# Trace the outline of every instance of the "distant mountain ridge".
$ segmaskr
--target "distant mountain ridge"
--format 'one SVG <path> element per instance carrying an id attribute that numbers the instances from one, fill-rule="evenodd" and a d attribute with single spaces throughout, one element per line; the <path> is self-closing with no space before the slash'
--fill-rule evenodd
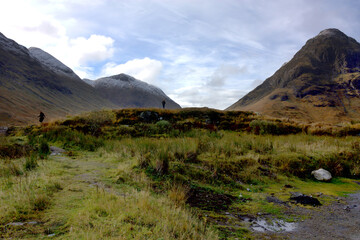
<path id="1" fill-rule="evenodd" d="M 270 116 L 291 118 L 309 121 L 324 121 L 339 122 L 360 117 L 360 45 L 355 39 L 347 36 L 338 29 L 327 29 L 322 31 L 315 37 L 309 40 L 294 56 L 290 61 L 285 64 L 272 76 L 264 81 L 264 82 L 228 108 L 228 110 L 243 110 L 259 112 Z"/>
<path id="2" fill-rule="evenodd" d="M 159 88 L 142 81 L 138 80 L 133 77 L 122 73 L 117 75 L 101 78 L 94 81 L 90 82 L 86 79 L 84 80 L 94 87 L 102 96 L 118 106 L 122 108 L 135 108 L 139 107 L 144 108 L 158 108 L 162 107 L 162 101 L 165 100 L 166 104 L 166 108 L 170 109 L 174 109 L 181 108 L 178 104 L 171 99 Z"/>
<path id="3" fill-rule="evenodd" d="M 109 95 L 86 83 L 79 78 L 71 69 L 49 54 L 38 48 L 26 48 L 7 38 L 0 32 L 0 125 L 12 125 L 33 123 L 37 122 L 37 116 L 41 110 L 46 114 L 46 120 L 63 117 L 69 114 L 76 114 L 82 112 L 106 108 L 110 109 L 128 107 L 147 107 L 146 103 L 142 105 L 140 100 L 133 104 L 125 105 L 115 104 L 113 100 L 108 99 Z M 114 95 L 124 95 L 119 92 L 113 92 Z M 151 107 L 160 107 L 161 101 L 156 105 Z M 142 99 L 142 96 L 138 96 L 134 99 Z"/>

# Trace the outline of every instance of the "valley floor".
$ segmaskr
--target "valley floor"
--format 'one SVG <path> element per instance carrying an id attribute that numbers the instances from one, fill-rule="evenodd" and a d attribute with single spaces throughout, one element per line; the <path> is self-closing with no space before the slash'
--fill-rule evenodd
<path id="1" fill-rule="evenodd" d="M 163 197 L 152 194 L 152 187 L 146 176 L 141 173 L 133 175 L 134 181 L 128 185 L 119 177 L 119 173 L 129 168 L 133 163 L 133 159 L 120 158 L 112 153 L 101 149 L 94 153 L 88 152 L 70 153 L 51 156 L 46 160 L 40 160 L 38 169 L 23 176 L 5 179 L 1 183 L 3 188 L 9 185 L 9 192 L 5 190 L 1 194 L 2 208 L 6 207 L 5 216 L 11 216 L 6 222 L 2 222 L 1 229 L 1 238 L 6 239 L 125 239 L 159 239 L 164 235 L 163 239 L 217 239 L 219 232 L 211 227 L 207 227 L 205 223 L 194 216 L 200 212 L 193 212 L 183 205 L 176 206 Z M 242 234 L 230 235 L 224 238 L 236 239 L 359 239 L 360 209 L 360 192 L 347 197 L 329 196 L 324 198 L 330 203 L 320 207 L 306 207 L 283 202 L 274 203 L 274 209 L 263 209 L 258 212 L 259 217 L 248 217 L 253 219 L 251 224 L 244 217 L 247 211 L 241 212 L 240 207 L 230 208 L 216 213 L 209 211 L 204 211 L 208 215 L 208 221 L 227 228 L 231 231 L 241 230 Z M 256 220 L 265 219 L 270 223 L 279 217 L 293 223 L 295 227 L 291 232 L 284 232 L 282 228 L 273 230 L 256 228 Z M 44 208 L 33 211 L 16 213 L 24 215 L 12 215 L 11 211 L 20 207 L 10 201 L 21 201 L 16 204 L 27 204 L 26 201 L 34 202 L 29 195 L 35 194 L 45 199 L 38 199 L 39 204 L 45 204 Z M 344 184 L 344 192 L 360 190 L 359 181 L 342 179 L 343 183 L 338 180 L 338 184 Z M 9 199 L 9 195 L 18 198 L 19 192 L 23 194 L 23 202 L 19 199 Z M 326 192 L 326 186 L 320 184 L 316 189 Z M 46 193 L 35 192 L 40 188 L 51 189 Z M 294 186 L 304 184 L 297 181 L 293 181 Z M 270 192 L 276 191 L 270 186 Z M 280 189 L 283 195 L 288 193 Z M 310 186 L 301 186 L 306 189 Z M 273 187 L 280 186 L 276 183 Z M 280 208 L 282 213 L 277 212 Z M 215 215 L 212 220 L 211 214 Z"/>
<path id="2" fill-rule="evenodd" d="M 140 125 L 133 127 L 125 125 L 104 126 L 98 134 L 85 134 L 77 129 L 87 129 L 80 120 L 77 126 L 71 127 L 57 124 L 20 129 L 9 136 L 0 139 L 0 239 L 179 239 L 359 239 L 360 209 L 360 146 L 358 137 L 315 136 L 303 133 L 282 136 L 258 135 L 244 131 L 240 132 L 202 129 L 190 129 L 182 132 L 176 131 L 167 123 Z M 321 206 L 296 204 L 290 197 L 296 193 L 301 193 L 320 200 Z M 315 181 L 310 172 L 321 167 L 328 169 L 335 177 L 329 182 Z"/>
<path id="3" fill-rule="evenodd" d="M 110 157 L 101 157 L 96 154 L 84 154 L 80 156 L 69 157 L 64 155 L 52 156 L 47 160 L 40 161 L 38 169 L 19 179 L 11 179 L 1 182 L 2 186 L 8 184 L 12 185 L 10 192 L 5 191 L 1 192 L 2 205 L 1 209 L 5 216 L 10 216 L 7 223 L 2 220 L 0 239 L 46 239 L 50 238 L 63 239 L 159 239 L 170 239 L 174 238 L 185 239 L 216 239 L 216 233 L 210 229 L 206 231 L 203 225 L 182 207 L 173 206 L 166 198 L 154 196 L 142 185 L 143 190 L 128 185 L 118 184 L 115 180 L 119 165 L 119 161 L 115 161 Z M 27 204 L 27 199 L 22 202 L 10 202 L 18 199 L 11 199 L 11 194 L 17 195 L 19 191 L 25 195 L 34 194 L 46 198 L 44 209 L 20 213 L 13 215 L 12 211 L 20 207 L 15 204 Z M 36 193 L 36 189 L 43 188 L 48 189 L 57 186 L 56 190 L 50 193 Z M 144 176 L 135 176 L 140 183 Z M 125 160 L 120 166 L 124 166 L 128 164 Z M 30 199 L 31 205 L 35 201 Z M 16 218 L 16 222 L 10 220 Z"/>

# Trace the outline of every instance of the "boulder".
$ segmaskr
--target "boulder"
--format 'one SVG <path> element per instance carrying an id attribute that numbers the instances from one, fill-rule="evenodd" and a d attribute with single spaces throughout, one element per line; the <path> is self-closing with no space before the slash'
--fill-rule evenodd
<path id="1" fill-rule="evenodd" d="M 143 122 L 149 123 L 153 123 L 159 121 L 159 114 L 155 112 L 149 111 L 143 111 L 145 112 L 141 112 L 139 118 L 140 116 L 140 120 L 141 118 Z"/>
<path id="2" fill-rule="evenodd" d="M 311 175 L 314 175 L 315 179 L 319 180 L 320 181 L 330 181 L 332 178 L 332 176 L 330 172 L 324 169 L 320 168 L 320 169 L 311 172 Z"/>

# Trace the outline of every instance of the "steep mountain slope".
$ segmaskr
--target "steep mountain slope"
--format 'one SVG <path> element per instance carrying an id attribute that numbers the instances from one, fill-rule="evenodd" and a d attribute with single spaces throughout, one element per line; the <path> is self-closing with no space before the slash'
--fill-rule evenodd
<path id="1" fill-rule="evenodd" d="M 347 36 L 337 29 L 327 29 L 322 31 L 315 37 L 307 41 L 300 51 L 296 53 L 292 60 L 281 67 L 274 75 L 267 79 L 260 85 L 237 102 L 228 108 L 228 110 L 250 110 L 277 117 L 287 117 L 310 121 L 323 121 L 336 122 L 358 118 L 360 117 L 360 44 L 354 39 Z"/>
<path id="2" fill-rule="evenodd" d="M 80 79 L 72 70 L 54 57 L 41 49 L 34 47 L 30 47 L 29 50 L 30 56 L 36 59 L 46 67 L 58 74 L 77 79 Z"/>
<path id="3" fill-rule="evenodd" d="M 34 48 L 28 49 L 7 38 L 0 32 L 0 125 L 7 125 L 36 122 L 38 113 L 42 110 L 46 115 L 48 119 L 91 110 L 105 108 L 112 108 L 116 106 L 105 99 L 98 94 L 95 89 L 82 81 L 68 68 L 50 55 L 39 49 Z"/>
<path id="4" fill-rule="evenodd" d="M 172 100 L 160 89 L 152 85 L 146 83 L 128 75 L 124 74 L 121 74 L 113 76 L 98 79 L 92 83 L 95 89 L 114 104 L 122 108 L 162 108 L 162 101 L 165 100 L 167 109 L 171 109 L 182 108 L 177 103 Z"/>

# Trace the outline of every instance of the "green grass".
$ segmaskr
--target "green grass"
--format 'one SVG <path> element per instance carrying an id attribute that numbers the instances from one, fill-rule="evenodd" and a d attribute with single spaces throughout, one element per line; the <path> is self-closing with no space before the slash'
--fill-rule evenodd
<path id="1" fill-rule="evenodd" d="M 56 239 L 219 239 L 251 238 L 251 233 L 240 219 L 230 218 L 228 214 L 256 216 L 260 212 L 274 217 L 294 221 L 304 216 L 288 216 L 283 206 L 267 202 L 266 197 L 271 195 L 283 201 L 289 201 L 290 192 L 300 192 L 318 197 L 323 204 L 331 204 L 336 198 L 360 190 L 360 186 L 353 181 L 360 176 L 359 141 L 357 137 L 316 136 L 303 133 L 288 135 L 255 134 L 245 131 L 219 130 L 221 121 L 223 128 L 250 122 L 247 115 L 190 110 L 180 113 L 164 111 L 159 113 L 165 119 L 157 123 L 144 123 L 125 126 L 118 123 L 138 121 L 138 113 L 133 110 L 125 110 L 100 117 L 93 113 L 41 127 L 30 127 L 18 130 L 17 135 L 0 139 L 0 147 L 12 150 L 0 159 L 0 238 L 16 238 L 41 239 L 52 233 Z M 321 167 L 331 171 L 335 178 L 327 183 L 315 181 L 311 176 L 311 171 Z M 49 156 L 49 145 L 63 147 L 67 152 L 60 156 Z M 208 197 L 210 206 L 197 205 L 192 202 L 197 193 L 200 198 Z M 202 121 L 205 114 L 208 121 L 219 124 L 218 129 L 208 129 Z M 16 153 L 26 145 L 33 150 L 29 156 Z M 32 222 L 40 222 L 35 225 L 26 224 L 20 227 L 6 225 L 12 222 Z"/>

